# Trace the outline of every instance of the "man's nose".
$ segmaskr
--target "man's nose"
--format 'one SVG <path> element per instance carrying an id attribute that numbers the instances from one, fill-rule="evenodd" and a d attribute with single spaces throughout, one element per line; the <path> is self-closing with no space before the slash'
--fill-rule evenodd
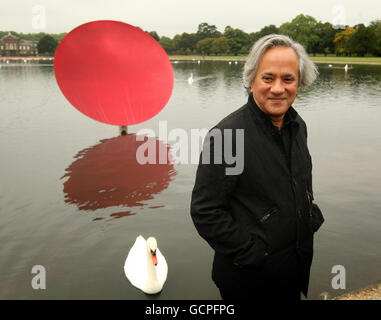
<path id="1" fill-rule="evenodd" d="M 281 80 L 279 79 L 277 79 L 273 84 L 273 86 L 271 88 L 271 93 L 276 94 L 274 95 L 279 95 L 284 93 L 285 89 L 283 85 Z"/>

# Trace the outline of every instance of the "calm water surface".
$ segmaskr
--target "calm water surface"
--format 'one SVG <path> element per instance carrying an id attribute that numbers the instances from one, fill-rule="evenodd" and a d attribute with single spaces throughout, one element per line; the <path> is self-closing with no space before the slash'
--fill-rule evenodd
<path id="1" fill-rule="evenodd" d="M 198 235 L 189 216 L 190 197 L 197 166 L 193 164 L 167 164 L 143 170 L 136 165 L 135 152 L 139 146 L 134 135 L 119 137 L 119 128 L 99 123 L 81 114 L 67 102 L 56 84 L 52 66 L 4 65 L 0 68 L 0 135 L 1 147 L 0 188 L 0 299 L 220 299 L 219 293 L 211 279 L 212 250 Z M 327 220 L 315 238 L 315 252 L 310 281 L 310 299 L 319 299 L 320 292 L 327 291 L 332 297 L 381 280 L 381 222 L 380 218 L 381 160 L 381 66 L 357 66 L 345 73 L 342 65 L 331 68 L 321 63 L 319 79 L 310 89 L 299 93 L 294 106 L 307 123 L 309 148 L 312 156 L 315 198 Z M 191 129 L 210 128 L 225 116 L 245 103 L 246 98 L 240 79 L 243 63 L 229 65 L 225 62 L 179 62 L 173 64 L 175 73 L 175 88 L 167 107 L 153 119 L 129 128 L 132 134 L 146 127 L 159 134 L 159 120 L 167 120 L 168 133 L 177 128 L 184 128 L 190 138 Z M 145 236 L 154 235 L 169 264 L 168 278 L 161 295 L 150 297 L 132 287 L 124 275 L 123 264 L 130 248 L 139 234 Z M 31 269 L 35 265 L 44 265 L 47 273 L 46 290 L 33 290 Z M 335 290 L 331 288 L 332 268 L 337 264 L 346 268 L 346 290 Z M 187 79 L 192 72 L 195 82 L 189 86 Z M 164 140 L 157 147 L 169 151 Z M 168 141 L 170 147 L 177 141 Z"/>

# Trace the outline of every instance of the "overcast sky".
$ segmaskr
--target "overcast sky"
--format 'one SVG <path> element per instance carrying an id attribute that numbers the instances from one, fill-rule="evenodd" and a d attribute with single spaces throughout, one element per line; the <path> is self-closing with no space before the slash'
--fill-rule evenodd
<path id="1" fill-rule="evenodd" d="M 187 32 L 196 32 L 199 23 L 204 22 L 217 26 L 218 30 L 222 32 L 227 25 L 249 32 L 259 31 L 265 25 L 274 24 L 278 26 L 286 21 L 290 21 L 297 15 L 301 13 L 310 15 L 323 22 L 330 22 L 336 25 L 338 21 L 350 25 L 361 23 L 369 24 L 372 20 L 381 19 L 381 0 L 347 0 L 343 1 L 327 0 L 191 0 L 184 1 L 180 0 L 0 0 L 0 31 L 10 30 L 27 33 L 42 32 L 53 33 L 68 32 L 77 26 L 90 21 L 106 19 L 122 21 L 142 28 L 148 31 L 156 30 L 160 36 L 164 35 L 171 37 L 178 33 Z M 37 18 L 43 15 L 41 8 L 45 11 L 45 28 L 39 29 L 43 24 Z"/>

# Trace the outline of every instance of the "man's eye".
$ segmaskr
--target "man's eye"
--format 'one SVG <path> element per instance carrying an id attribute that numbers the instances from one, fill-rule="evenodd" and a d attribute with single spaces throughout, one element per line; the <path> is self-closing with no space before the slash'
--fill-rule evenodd
<path id="1" fill-rule="evenodd" d="M 266 81 L 270 81 L 273 79 L 270 77 L 263 77 L 263 80 Z"/>
<path id="2" fill-rule="evenodd" d="M 294 81 L 294 78 L 285 78 L 284 81 L 289 83 Z"/>

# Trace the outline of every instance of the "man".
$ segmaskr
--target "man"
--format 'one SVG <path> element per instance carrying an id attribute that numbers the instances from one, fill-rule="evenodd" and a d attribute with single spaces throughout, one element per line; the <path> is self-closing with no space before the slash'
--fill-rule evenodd
<path id="1" fill-rule="evenodd" d="M 298 88 L 307 86 L 314 81 L 317 75 L 316 67 L 310 60 L 303 47 L 286 36 L 280 35 L 269 35 L 260 39 L 253 45 L 244 67 L 244 83 L 249 95 L 247 104 L 223 119 L 212 131 L 220 130 L 223 142 L 219 143 L 209 135 L 205 139 L 203 153 L 200 160 L 191 202 L 191 216 L 198 232 L 210 245 L 215 251 L 212 273 L 212 278 L 219 289 L 223 299 L 262 299 L 271 298 L 300 300 L 300 291 L 307 297 L 310 269 L 313 253 L 313 234 L 317 231 L 324 220 L 320 210 L 313 202 L 312 179 L 312 165 L 307 143 L 307 131 L 305 123 L 291 105 L 296 97 Z M 244 156 L 244 170 L 236 175 L 228 174 L 226 170 L 232 163 L 215 161 L 217 153 L 223 154 L 230 142 L 237 156 Z M 243 143 L 235 142 L 235 138 L 227 140 L 228 130 L 235 132 L 239 130 L 244 132 Z M 211 163 L 201 161 L 206 152 L 210 153 Z"/>

